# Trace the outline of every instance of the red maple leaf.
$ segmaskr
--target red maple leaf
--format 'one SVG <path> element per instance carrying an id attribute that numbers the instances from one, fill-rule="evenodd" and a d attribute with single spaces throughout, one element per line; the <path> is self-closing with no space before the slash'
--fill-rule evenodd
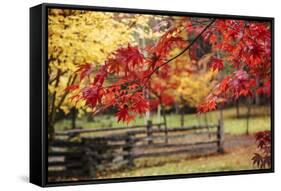
<path id="1" fill-rule="evenodd" d="M 73 84 L 74 85 L 70 85 L 65 88 L 65 91 L 73 91 L 79 88 L 79 85 Z"/>
<path id="2" fill-rule="evenodd" d="M 231 78 L 232 77 L 228 76 L 222 80 L 220 84 L 220 90 L 221 92 L 225 92 L 229 89 Z"/>
<path id="3" fill-rule="evenodd" d="M 92 107 L 95 107 L 99 101 L 100 103 L 101 101 L 101 100 L 104 94 L 104 92 L 103 88 L 95 86 L 91 87 L 87 87 L 82 90 L 82 97 L 86 100 L 86 104 Z"/>
<path id="4" fill-rule="evenodd" d="M 105 63 L 108 65 L 108 69 L 109 73 L 114 73 L 119 74 L 119 72 L 120 72 L 124 69 L 124 65 L 121 63 L 119 62 L 121 61 L 115 58 L 109 58 L 107 62 Z"/>
<path id="5" fill-rule="evenodd" d="M 103 65 L 98 71 L 95 76 L 93 84 L 96 85 L 101 86 L 103 84 L 105 77 L 106 79 L 107 73 L 107 65 Z"/>
<path id="6" fill-rule="evenodd" d="M 80 74 L 80 81 L 84 79 L 86 76 L 90 75 L 91 71 L 92 71 L 91 64 L 89 63 L 84 63 L 86 64 L 82 64 L 78 66 L 78 68 L 75 72 L 81 73 Z"/>
<path id="7" fill-rule="evenodd" d="M 134 116 L 130 114 L 128 109 L 127 106 L 124 106 L 121 110 L 120 108 L 116 114 L 118 122 L 121 121 L 129 123 L 133 118 L 134 120 Z"/>
<path id="8" fill-rule="evenodd" d="M 113 106 L 116 102 L 116 95 L 113 90 L 113 88 L 109 89 L 108 88 L 104 96 L 103 103 L 106 109 L 107 108 Z"/>
<path id="9" fill-rule="evenodd" d="M 266 166 L 270 167 L 271 165 L 271 131 L 265 130 L 267 131 L 262 131 L 258 132 L 255 134 L 255 138 L 257 143 L 258 148 L 260 152 L 258 153 L 254 153 L 254 154 L 253 158 L 252 156 L 253 164 L 258 166 L 260 168 L 265 168 Z"/>
<path id="10" fill-rule="evenodd" d="M 222 70 L 224 66 L 223 61 L 224 60 L 214 57 L 213 56 L 210 62 L 210 65 L 213 70 L 213 71 L 218 70 L 218 71 Z"/>
<path id="11" fill-rule="evenodd" d="M 215 100 L 213 99 L 209 101 L 207 101 L 207 102 L 200 105 L 199 106 L 197 109 L 199 113 L 203 113 L 214 110 L 215 109 L 216 109 L 217 104 Z"/>
<path id="12" fill-rule="evenodd" d="M 250 64 L 250 65 L 253 64 L 253 65 L 260 64 L 263 59 L 263 58 L 265 51 L 265 47 L 259 44 L 252 44 L 254 45 L 250 45 L 248 48 L 247 54 L 245 54 L 245 58 L 246 62 Z"/>
<path id="13" fill-rule="evenodd" d="M 115 62 L 112 64 L 124 64 L 125 66 L 125 74 L 127 74 L 129 72 L 130 68 L 134 68 L 135 66 L 143 63 L 144 59 L 144 58 L 143 54 L 139 51 L 138 47 L 134 46 L 132 46 L 129 44 L 128 43 L 128 47 L 125 48 L 123 47 L 116 50 L 115 56 L 118 61 L 121 61 L 119 62 Z M 113 68 L 119 68 L 116 66 L 110 66 Z"/>
<path id="14" fill-rule="evenodd" d="M 140 92 L 136 93 L 132 98 L 131 101 L 133 102 L 132 105 L 132 110 L 137 113 L 141 114 L 146 112 L 147 111 L 148 111 L 149 106 L 148 101 L 144 98 L 142 93 Z"/>
<path id="15" fill-rule="evenodd" d="M 181 48 L 185 46 L 183 45 L 186 45 L 186 41 L 180 36 L 178 34 L 179 32 L 177 28 L 173 28 L 169 30 L 168 30 L 159 40 L 155 47 L 152 49 L 155 54 L 157 58 L 165 57 L 169 52 L 171 50 L 172 46 L 176 45 Z"/>

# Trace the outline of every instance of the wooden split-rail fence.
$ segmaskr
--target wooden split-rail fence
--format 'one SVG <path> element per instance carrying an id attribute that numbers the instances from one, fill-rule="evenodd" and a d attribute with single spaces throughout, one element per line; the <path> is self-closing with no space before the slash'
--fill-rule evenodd
<path id="1" fill-rule="evenodd" d="M 122 168 L 132 168 L 136 159 L 147 157 L 171 156 L 180 154 L 189 155 L 198 155 L 213 152 L 223 152 L 223 125 L 219 120 L 219 123 L 214 125 L 167 128 L 164 128 L 163 124 L 153 124 L 150 121 L 144 126 L 93 129 L 78 129 L 59 132 L 56 133 L 56 139 L 48 144 L 48 178 L 67 177 L 96 177 L 97 172 L 105 172 L 109 170 L 116 170 Z"/>

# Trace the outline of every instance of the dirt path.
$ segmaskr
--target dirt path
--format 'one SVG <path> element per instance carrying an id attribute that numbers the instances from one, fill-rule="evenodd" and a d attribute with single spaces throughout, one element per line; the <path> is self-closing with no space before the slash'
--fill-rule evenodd
<path id="1" fill-rule="evenodd" d="M 253 135 L 225 135 L 224 143 L 224 147 L 226 150 L 238 147 L 248 146 L 256 144 L 255 143 L 255 139 Z"/>

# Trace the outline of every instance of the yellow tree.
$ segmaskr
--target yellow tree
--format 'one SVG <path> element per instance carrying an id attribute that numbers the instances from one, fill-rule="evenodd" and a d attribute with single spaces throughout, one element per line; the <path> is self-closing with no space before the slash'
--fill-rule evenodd
<path id="1" fill-rule="evenodd" d="M 74 91 L 66 91 L 67 88 L 73 88 L 77 81 L 82 81 L 78 78 L 85 78 L 81 83 L 88 84 L 90 78 L 96 74 L 97 68 L 105 62 L 111 53 L 119 47 L 129 44 L 136 44 L 145 39 L 152 40 L 162 35 L 160 31 L 153 32 L 153 27 L 151 27 L 154 21 L 163 19 L 162 16 L 145 15 L 116 13 L 109 13 L 90 11 L 71 10 L 63 9 L 50 9 L 48 13 L 48 102 L 48 124 L 50 134 L 54 133 L 54 125 L 56 121 L 58 112 L 61 111 L 67 114 L 71 111 L 78 111 L 78 116 L 82 116 L 86 112 L 91 110 L 85 105 L 85 101 L 81 100 L 74 102 L 72 98 L 77 93 Z M 90 70 L 85 70 L 84 75 L 78 76 L 76 71 L 85 66 L 89 66 Z"/>
<path id="2" fill-rule="evenodd" d="M 48 116 L 49 132 L 52 134 L 54 130 L 54 124 L 56 120 L 56 116 L 57 112 L 62 111 L 66 114 L 72 109 L 75 108 L 79 113 L 80 116 L 84 111 L 80 108 L 84 105 L 83 101 L 73 102 L 70 100 L 71 94 L 67 91 L 64 90 L 76 82 L 80 76 L 74 73 L 82 64 L 88 63 L 94 66 L 102 65 L 111 52 L 121 45 L 133 41 L 132 34 L 131 25 L 134 24 L 131 20 L 127 22 L 122 22 L 112 13 L 104 13 L 100 12 L 58 9 L 50 9 L 48 13 L 48 104 Z M 96 69 L 92 69 L 89 75 L 94 75 Z"/>
<path id="3" fill-rule="evenodd" d="M 177 69 L 182 71 L 173 76 L 172 80 L 177 83 L 177 88 L 173 92 L 177 102 L 182 110 L 181 114 L 181 125 L 184 126 L 184 116 L 183 107 L 186 106 L 195 108 L 199 106 L 212 89 L 217 83 L 216 77 L 218 72 L 208 68 L 207 66 L 213 54 L 209 53 L 203 56 L 202 58 L 197 61 L 191 60 L 188 55 L 182 56 L 180 59 L 176 60 L 174 64 Z"/>

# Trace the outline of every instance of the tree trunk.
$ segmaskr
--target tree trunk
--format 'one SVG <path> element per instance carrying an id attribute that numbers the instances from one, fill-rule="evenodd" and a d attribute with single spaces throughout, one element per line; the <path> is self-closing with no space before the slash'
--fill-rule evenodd
<path id="1" fill-rule="evenodd" d="M 208 135 L 209 139 L 211 137 L 210 130 L 210 129 L 208 125 L 208 120 L 207 113 L 204 113 L 204 119 L 206 128 L 207 126 Z"/>
<path id="2" fill-rule="evenodd" d="M 208 126 L 208 122 L 207 113 L 204 113 L 204 117 L 205 125 Z"/>
<path id="3" fill-rule="evenodd" d="M 56 121 L 56 114 L 57 110 L 63 103 L 68 93 L 67 91 L 61 96 L 59 101 L 57 107 L 55 103 L 56 101 L 57 96 L 56 93 L 57 93 L 55 90 L 52 96 L 50 108 L 50 113 L 48 113 L 48 128 L 49 138 L 50 140 L 54 140 L 54 134 L 55 132 L 54 125 Z M 68 80 L 67 85 L 68 86 L 74 83 L 77 76 L 77 74 L 75 74 L 72 79 L 72 76 L 70 76 Z M 61 70 L 58 70 L 58 73 L 55 84 L 55 87 L 58 87 L 61 74 Z"/>
<path id="4" fill-rule="evenodd" d="M 185 115 L 184 111 L 184 107 L 182 107 L 181 110 L 181 121 L 180 119 L 181 123 L 181 127 L 184 127 L 184 113 Z"/>
<path id="5" fill-rule="evenodd" d="M 48 113 L 48 128 L 49 138 L 51 141 L 54 140 L 54 125 L 55 121 L 56 107 L 55 103 L 56 101 L 56 93 L 58 92 L 54 91 L 51 98 L 50 111 L 50 113 Z M 57 74 L 57 78 L 55 82 L 55 87 L 58 87 L 60 79 L 61 74 L 61 70 L 58 70 Z"/>
<path id="6" fill-rule="evenodd" d="M 76 118 L 77 112 L 76 108 L 73 107 L 71 110 L 71 127 L 72 129 L 76 129 Z"/>
<path id="7" fill-rule="evenodd" d="M 150 119 L 150 110 L 147 110 L 145 116 L 145 124 L 147 124 Z M 149 93 L 148 89 L 143 90 L 145 91 L 145 96 L 148 100 L 149 98 Z"/>
<path id="8" fill-rule="evenodd" d="M 220 106 L 220 110 L 219 117 L 221 124 L 224 124 L 224 121 L 223 110 L 222 106 Z"/>
<path id="9" fill-rule="evenodd" d="M 260 105 L 260 94 L 256 93 L 255 94 L 255 103 L 256 105 Z M 257 84 L 260 85 L 259 79 L 257 77 L 256 82 Z M 258 87 L 259 87 L 259 86 L 258 86 Z"/>
<path id="10" fill-rule="evenodd" d="M 248 100 L 247 109 L 247 113 L 246 128 L 246 135 L 249 135 L 249 127 L 250 123 L 249 125 L 250 120 L 249 122 L 250 118 L 251 110 L 251 101 L 249 97 Z"/>
<path id="11" fill-rule="evenodd" d="M 167 121 L 165 111 L 162 109 L 163 120 L 165 128 L 167 127 Z"/>
<path id="12" fill-rule="evenodd" d="M 157 107 L 157 120 L 160 125 L 161 122 L 161 107 L 159 104 Z"/>
<path id="13" fill-rule="evenodd" d="M 167 122 L 165 110 L 164 111 L 163 105 L 161 105 L 161 109 L 163 117 L 165 132 L 165 143 L 168 143 L 168 135 Z"/>
<path id="14" fill-rule="evenodd" d="M 202 114 L 200 114 L 196 117 L 198 124 L 198 126 L 201 126 L 201 120 Z"/>
<path id="15" fill-rule="evenodd" d="M 55 138 L 54 131 L 55 133 L 54 129 L 54 125 L 50 123 L 48 123 L 48 132 L 49 136 L 48 137 L 48 141 L 53 141 Z"/>
<path id="16" fill-rule="evenodd" d="M 240 112 L 239 103 L 239 99 L 237 99 L 236 102 L 236 117 L 239 118 L 240 118 Z"/>

